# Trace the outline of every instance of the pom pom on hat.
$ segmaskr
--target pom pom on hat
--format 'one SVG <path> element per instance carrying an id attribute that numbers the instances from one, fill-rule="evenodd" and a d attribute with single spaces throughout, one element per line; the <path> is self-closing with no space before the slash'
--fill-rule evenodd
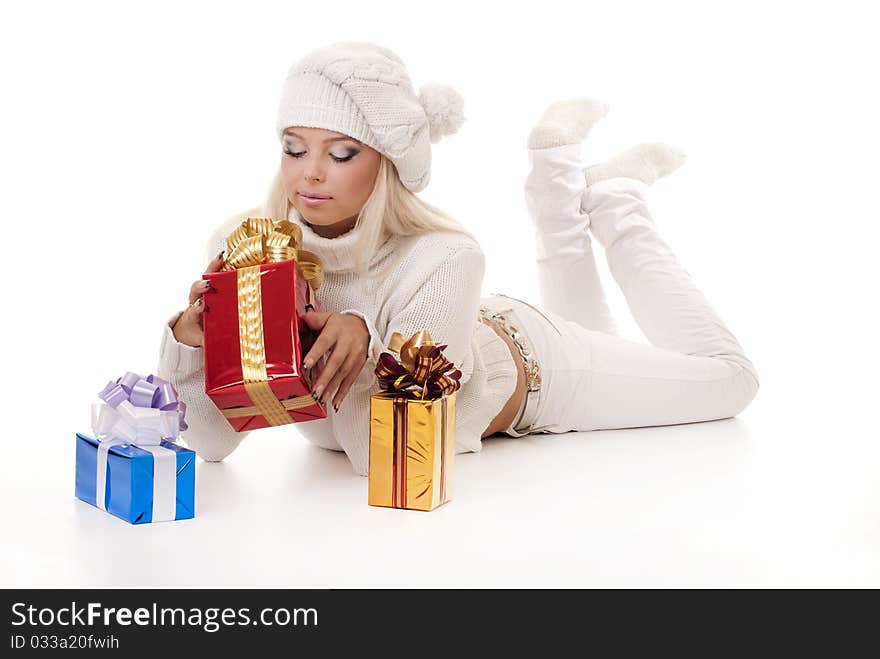
<path id="1" fill-rule="evenodd" d="M 463 112 L 464 101 L 462 96 L 450 86 L 437 84 L 426 84 L 421 87 L 418 98 L 428 117 L 431 143 L 436 143 L 445 136 L 456 133 L 466 118 Z"/>

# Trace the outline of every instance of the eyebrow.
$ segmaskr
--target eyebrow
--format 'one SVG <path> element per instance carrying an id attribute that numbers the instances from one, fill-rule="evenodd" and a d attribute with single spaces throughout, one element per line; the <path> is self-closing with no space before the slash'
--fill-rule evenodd
<path id="1" fill-rule="evenodd" d="M 344 141 L 353 141 L 359 143 L 356 139 L 349 137 L 345 136 L 343 137 L 336 137 L 324 139 L 323 142 Z M 303 139 L 303 137 L 293 131 L 285 131 L 285 135 L 291 135 L 298 138 Z"/>

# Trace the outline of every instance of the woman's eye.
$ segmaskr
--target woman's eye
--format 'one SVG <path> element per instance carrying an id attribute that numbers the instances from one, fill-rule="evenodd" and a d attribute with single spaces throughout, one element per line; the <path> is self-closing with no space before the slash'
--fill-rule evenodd
<path id="1" fill-rule="evenodd" d="M 331 159 L 337 162 L 347 162 L 360 152 L 353 150 L 342 156 L 330 154 Z M 283 152 L 294 158 L 301 158 L 305 153 L 305 151 L 293 151 L 290 147 L 285 147 Z"/>
<path id="2" fill-rule="evenodd" d="M 342 156 L 338 156 L 333 154 L 330 155 L 332 159 L 337 162 L 346 162 L 352 159 L 358 152 L 356 151 L 349 151 L 346 155 Z"/>

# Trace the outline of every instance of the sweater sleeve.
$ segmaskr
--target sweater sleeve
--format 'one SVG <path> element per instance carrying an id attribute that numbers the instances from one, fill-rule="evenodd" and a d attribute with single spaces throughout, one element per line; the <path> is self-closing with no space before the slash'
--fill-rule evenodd
<path id="1" fill-rule="evenodd" d="M 168 321 L 163 329 L 157 375 L 169 381 L 176 389 L 180 398 L 186 405 L 185 420 L 189 428 L 181 433 L 182 440 L 203 459 L 212 462 L 221 461 L 236 448 L 250 431 L 236 432 L 205 392 L 203 348 L 190 346 L 177 342 L 171 328 L 182 312 L 178 312 Z"/>
<path id="2" fill-rule="evenodd" d="M 385 351 L 393 333 L 398 332 L 408 338 L 418 330 L 428 330 L 437 345 L 447 344 L 443 354 L 462 370 L 461 384 L 466 384 L 473 372 L 473 359 L 471 345 L 478 317 L 482 283 L 485 267 L 485 258 L 479 247 L 469 245 L 460 248 L 436 268 L 420 286 L 416 285 L 412 296 L 394 309 L 387 328 L 378 328 L 373 320 L 354 308 L 340 312 L 356 315 L 364 321 L 370 334 L 367 360 L 339 410 L 334 426 L 338 442 L 349 457 L 355 470 L 363 476 L 368 475 L 369 457 L 369 396 L 380 391 L 374 372 L 381 353 Z"/>
<path id="3" fill-rule="evenodd" d="M 236 432 L 205 392 L 204 365 L 204 349 L 181 343 L 175 339 L 172 328 L 183 311 L 174 314 L 165 324 L 162 331 L 157 372 L 158 376 L 170 382 L 176 389 L 180 398 L 186 405 L 185 421 L 188 428 L 180 434 L 185 444 L 205 460 L 213 462 L 220 461 L 232 452 L 251 431 Z M 218 254 L 224 245 L 225 227 L 214 232 L 207 244 L 203 255 L 206 263 Z"/>

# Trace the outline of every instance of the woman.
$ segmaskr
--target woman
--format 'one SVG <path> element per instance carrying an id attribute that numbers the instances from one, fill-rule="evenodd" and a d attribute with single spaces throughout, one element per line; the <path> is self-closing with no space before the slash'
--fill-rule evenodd
<path id="1" fill-rule="evenodd" d="M 642 145 L 608 162 L 584 169 L 577 162 L 580 143 L 607 108 L 586 98 L 552 104 L 528 138 L 532 169 L 526 184 L 527 202 L 536 224 L 543 310 L 501 293 L 480 298 L 485 258 L 475 238 L 454 220 L 416 196 L 430 179 L 431 144 L 456 131 L 464 120 L 461 97 L 448 86 L 426 85 L 415 95 L 401 59 L 387 49 L 365 42 L 342 42 L 314 51 L 292 66 L 283 88 L 276 127 L 282 146 L 282 163 L 264 204 L 231 219 L 216 230 L 208 244 L 209 272 L 221 270 L 225 236 L 247 216 L 286 217 L 303 229 L 303 248 L 321 256 L 325 279 L 317 292 L 323 311 L 309 310 L 305 320 L 319 335 L 303 362 L 312 368 L 313 395 L 327 404 L 328 418 L 295 424 L 298 431 L 320 447 L 345 451 L 357 474 L 369 473 L 369 396 L 379 391 L 373 369 L 395 331 L 406 336 L 426 328 L 462 373 L 456 408 L 456 453 L 481 451 L 481 439 L 499 433 L 511 435 L 683 423 L 735 416 L 754 398 L 758 382 L 753 365 L 657 234 L 643 199 L 646 186 L 682 163 L 680 153 L 663 145 Z M 249 433 L 236 433 L 204 393 L 200 294 L 210 285 L 200 280 L 190 287 L 190 306 L 170 318 L 163 333 L 158 374 L 173 383 L 188 406 L 185 442 L 207 461 L 222 461 Z M 609 264 L 651 346 L 618 338 L 595 269 L 588 230 L 605 246 Z"/>

